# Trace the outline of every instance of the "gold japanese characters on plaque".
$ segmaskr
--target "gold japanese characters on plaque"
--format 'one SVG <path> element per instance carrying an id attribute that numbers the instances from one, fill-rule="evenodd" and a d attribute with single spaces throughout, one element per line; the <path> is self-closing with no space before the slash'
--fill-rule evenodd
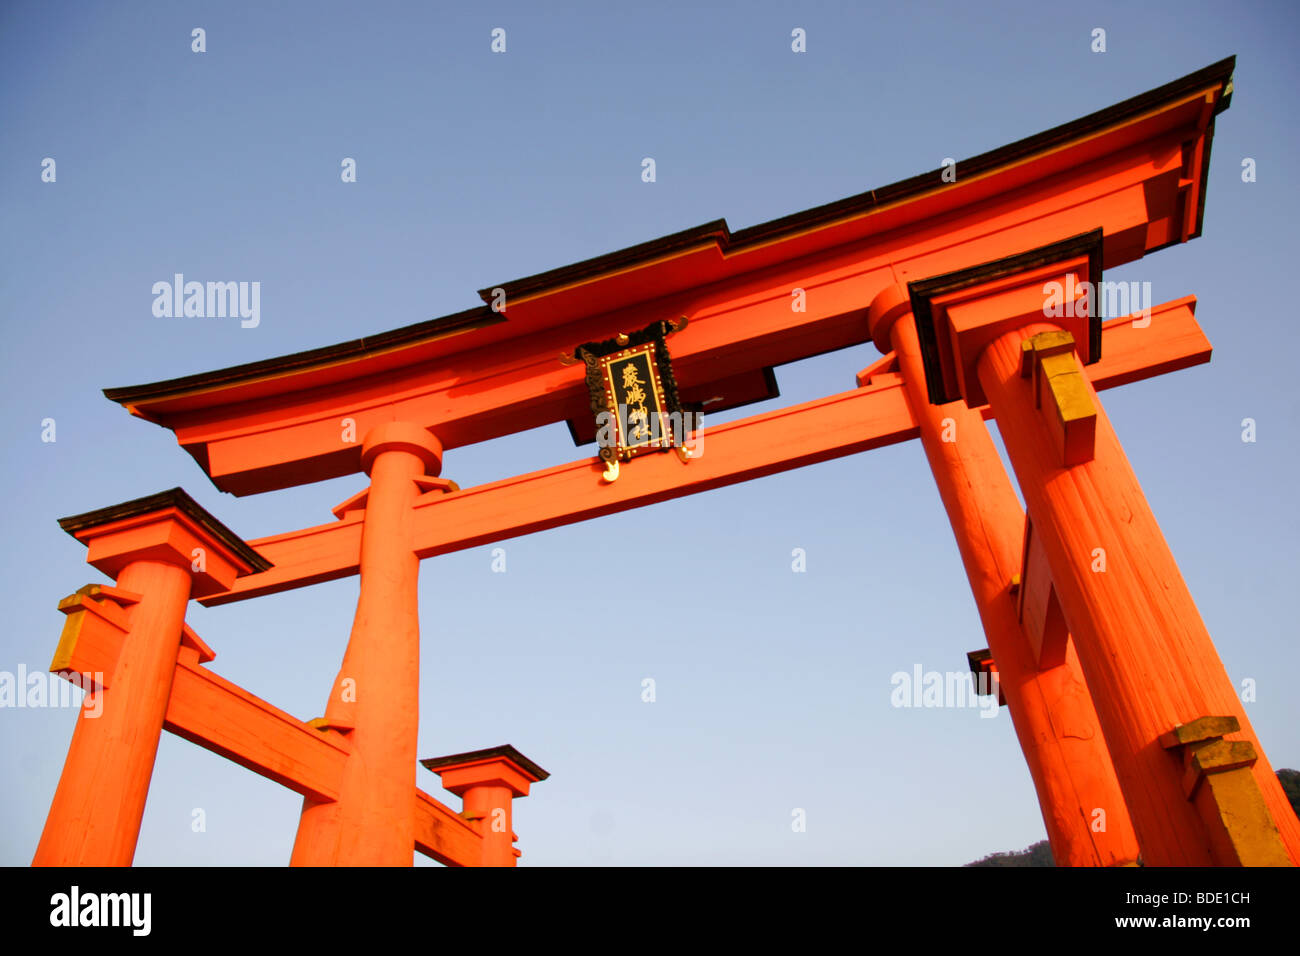
<path id="1" fill-rule="evenodd" d="M 606 464 L 605 479 L 612 482 L 618 478 L 620 463 L 642 454 L 675 450 L 682 461 L 689 460 L 688 433 L 698 426 L 699 410 L 684 408 L 679 400 L 665 338 L 687 325 L 686 317 L 673 321 L 659 321 L 635 333 L 621 334 L 609 340 L 584 344 L 563 359 L 570 363 L 581 360 L 585 365 L 600 459 Z"/>

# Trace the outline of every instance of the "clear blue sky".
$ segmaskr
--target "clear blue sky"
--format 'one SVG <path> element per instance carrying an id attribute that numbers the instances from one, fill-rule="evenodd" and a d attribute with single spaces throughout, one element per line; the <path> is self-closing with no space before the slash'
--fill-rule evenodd
<path id="1" fill-rule="evenodd" d="M 1212 364 L 1104 393 L 1103 398 L 1233 680 L 1258 682 L 1248 712 L 1275 767 L 1300 765 L 1294 596 L 1300 427 L 1293 290 L 1300 205 L 1294 179 L 1297 12 L 1292 4 L 715 4 L 583 5 L 143 3 L 4 3 L 0 11 L 0 250 L 4 548 L 7 624 L 0 633 L 0 670 L 46 669 L 63 623 L 56 601 L 98 575 L 54 519 L 179 485 L 246 539 L 318 523 L 365 482 L 362 475 L 240 500 L 216 491 L 169 432 L 132 418 L 99 392 L 344 341 L 477 305 L 475 291 L 725 216 L 733 230 L 877 187 L 1052 127 L 1237 54 L 1236 96 L 1216 128 L 1203 237 L 1108 275 L 1151 282 L 1158 303 L 1192 292 L 1215 354 Z M 492 574 L 490 546 L 423 563 L 421 757 L 511 743 L 554 774 L 515 808 L 524 864 L 958 864 L 1044 838 L 1044 828 L 1008 715 L 980 720 L 978 710 L 892 708 L 890 676 L 898 670 L 965 670 L 965 651 L 986 646 L 952 537 L 917 442 L 505 543 L 508 572 Z M 181 740 L 164 734 L 136 858 L 137 864 L 286 864 L 301 802 L 295 794 Z M 358 586 L 352 579 L 220 608 L 193 607 L 189 621 L 218 653 L 213 669 L 303 719 L 320 715 L 346 643 Z M 30 863 L 76 719 L 74 710 L 0 709 L 0 863 Z M 262 282 L 261 323 L 153 317 L 150 287 L 174 274 Z M 443 474 L 466 486 L 581 457 L 561 424 L 448 454 Z M 609 633 L 591 583 L 634 555 L 676 568 L 675 609 Z M 845 390 L 877 353 L 866 345 L 776 370 L 785 403 Z M 358 183 L 340 183 L 342 158 L 357 159 Z M 492 28 L 507 30 L 507 53 L 489 51 Z M 1257 160 L 1258 182 L 1241 182 L 1241 158 Z M 1258 442 L 1241 442 L 1242 418 L 1257 419 Z M 1092 28 L 1107 30 L 1107 52 L 1090 52 Z M 790 52 L 793 28 L 807 30 L 807 53 Z M 657 160 L 657 183 L 640 181 L 644 156 Z M 791 572 L 791 549 L 806 549 L 807 573 Z M 57 160 L 57 182 L 41 182 L 42 158 Z M 191 53 L 192 28 L 205 28 L 207 52 Z M 806 810 L 807 832 L 792 832 L 792 809 Z M 656 680 L 657 701 L 641 702 L 644 677 Z M 56 442 L 41 442 L 44 418 L 56 419 Z M 191 832 L 193 809 L 205 810 L 207 832 Z M 422 786 L 456 804 L 423 769 Z"/>

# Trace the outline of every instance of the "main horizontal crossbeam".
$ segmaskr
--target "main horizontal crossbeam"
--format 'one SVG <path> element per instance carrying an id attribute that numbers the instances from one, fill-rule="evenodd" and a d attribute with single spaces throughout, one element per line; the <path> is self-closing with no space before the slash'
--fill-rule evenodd
<path id="1" fill-rule="evenodd" d="M 899 375 L 887 372 L 851 391 L 707 428 L 700 457 L 684 464 L 672 455 L 642 456 L 613 484 L 602 481 L 603 467 L 591 458 L 446 494 L 434 490 L 418 500 L 412 512 L 417 555 L 426 558 L 660 502 L 915 438 L 919 430 Z M 1195 298 L 1190 296 L 1152 308 L 1150 316 L 1117 318 L 1104 326 L 1102 360 L 1086 368 L 1095 388 L 1104 389 L 1209 361 L 1211 348 L 1194 317 Z M 352 510 L 336 522 L 256 540 L 249 543 L 275 566 L 267 571 L 239 578 L 230 590 L 202 599 L 204 605 L 218 605 L 357 574 L 364 511 Z"/>

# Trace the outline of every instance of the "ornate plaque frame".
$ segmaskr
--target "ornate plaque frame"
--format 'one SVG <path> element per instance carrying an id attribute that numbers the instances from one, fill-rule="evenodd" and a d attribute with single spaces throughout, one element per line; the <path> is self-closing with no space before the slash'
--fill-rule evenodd
<path id="1" fill-rule="evenodd" d="M 586 343 L 575 350 L 573 357 L 584 362 L 592 412 L 596 417 L 598 454 L 606 466 L 605 479 L 611 481 L 617 480 L 620 463 L 642 454 L 676 449 L 683 462 L 690 457 L 684 445 L 687 415 L 694 417 L 695 410 L 684 409 L 679 399 L 666 337 L 686 326 L 687 318 L 674 321 L 661 320 L 639 331 L 599 342 Z"/>

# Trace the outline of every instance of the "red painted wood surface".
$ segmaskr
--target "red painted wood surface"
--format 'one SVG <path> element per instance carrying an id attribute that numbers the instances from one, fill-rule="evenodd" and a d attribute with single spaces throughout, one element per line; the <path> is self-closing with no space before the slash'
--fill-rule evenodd
<path id="1" fill-rule="evenodd" d="M 336 800 L 344 764 L 352 749 L 341 735 L 318 731 L 198 664 L 178 663 L 166 714 L 165 729 L 307 797 L 321 801 Z"/>
<path id="2" fill-rule="evenodd" d="M 876 202 L 814 227 L 731 248 L 724 231 L 700 239 L 698 245 L 515 297 L 485 325 L 451 335 L 434 333 L 393 348 L 336 359 L 292 363 L 278 371 L 226 370 L 216 383 L 155 389 L 121 400 L 132 413 L 166 425 L 221 489 L 246 495 L 359 471 L 359 447 L 343 439 L 343 419 L 355 420 L 358 437 L 383 420 L 406 420 L 432 430 L 448 449 L 587 414 L 582 369 L 558 365 L 557 354 L 667 317 L 690 316 L 690 326 L 671 340 L 679 382 L 688 388 L 866 341 L 865 306 L 885 287 L 982 263 L 1099 227 L 1105 232 L 1104 266 L 1111 269 L 1195 232 L 1186 205 L 1187 183 L 1200 181 L 1207 152 L 1185 146 L 1203 142 L 1225 83 L 1220 79 L 1152 105 L 1150 109 L 969 177 L 965 176 L 892 202 Z M 790 308 L 794 288 L 806 290 L 806 311 Z"/>
<path id="3" fill-rule="evenodd" d="M 337 800 L 345 762 L 353 749 L 347 739 L 337 732 L 315 729 L 196 663 L 179 662 L 166 715 L 165 729 L 319 803 Z M 414 793 L 413 824 L 415 849 L 451 867 L 479 865 L 482 854 L 481 838 L 472 825 L 452 809 L 418 788 Z"/>
<path id="4" fill-rule="evenodd" d="M 193 646 L 186 648 L 183 637 L 162 728 L 309 798 L 323 803 L 337 799 L 345 761 L 352 750 L 346 738 L 339 733 L 312 727 L 201 665 L 214 656 L 210 650 L 200 651 L 201 640 L 186 626 L 183 632 Z M 422 790 L 415 791 L 414 848 L 449 866 L 480 866 L 483 854 L 481 837 L 471 822 Z M 113 642 L 78 643 L 76 671 L 111 674 L 125 640 L 120 630 Z M 89 597 L 77 596 L 94 605 Z"/>
<path id="5" fill-rule="evenodd" d="M 900 377 L 879 376 L 870 386 L 715 426 L 704 425 L 702 456 L 684 465 L 670 454 L 639 458 L 613 485 L 601 480 L 601 468 L 590 458 L 444 495 L 440 492 L 422 496 L 414 505 L 415 545 L 421 559 L 605 515 L 915 438 L 918 427 Z M 239 578 L 227 592 L 200 599 L 205 605 L 216 605 L 357 574 L 363 512 L 356 511 L 336 522 L 251 541 L 251 545 L 275 565 L 268 571 Z M 1208 361 L 1211 347 L 1194 319 L 1192 296 L 1154 308 L 1151 327 L 1135 330 L 1130 319 L 1117 319 L 1105 327 L 1103 360 L 1087 369 L 1099 389 Z"/>
<path id="6" fill-rule="evenodd" d="M 129 866 L 133 858 L 171 688 L 191 584 L 188 566 L 151 559 L 128 562 L 117 578 L 117 587 L 142 596 L 131 610 L 131 629 L 118 654 L 99 717 L 81 713 L 33 862 L 37 866 Z"/>
<path id="7" fill-rule="evenodd" d="M 364 516 L 360 558 L 361 580 L 360 595 L 348 647 L 325 710 L 326 723 L 345 730 L 352 752 L 344 767 L 337 802 L 324 804 L 306 797 L 291 861 L 295 865 L 411 866 L 414 840 L 420 636 L 417 595 L 419 561 L 412 548 L 411 509 L 420 492 L 414 479 L 440 467 L 441 450 L 426 432 L 415 426 L 391 422 L 368 435 L 364 453 L 370 461 L 371 484 Z"/>
<path id="8" fill-rule="evenodd" d="M 483 849 L 481 836 L 467 820 L 421 790 L 416 790 L 415 797 L 413 830 L 416 850 L 448 866 L 482 866 Z"/>
<path id="9" fill-rule="evenodd" d="M 1300 826 L 1267 760 L 1095 390 L 1088 388 L 1097 411 L 1094 460 L 1065 468 L 1055 454 L 1044 415 L 1034 408 L 1031 379 L 1021 376 L 1021 341 L 1038 332 L 1057 329 L 1045 322 L 1003 335 L 985 350 L 979 361 L 979 378 L 992 407 L 1036 530 L 1041 538 L 1061 605 L 1090 688 L 1147 865 L 1209 865 L 1214 862 L 1201 820 L 1183 791 L 1180 758 L 1161 748 L 1159 736 L 1203 716 L 1237 716 L 1243 729 L 1238 739 L 1251 740 L 1260 756 L 1252 770 L 1294 862 L 1300 862 Z M 1105 571 L 1097 571 L 1098 549 L 1104 550 Z"/>
<path id="10" fill-rule="evenodd" d="M 1138 846 L 1092 702 L 1072 647 L 1058 666 L 1042 669 L 1019 622 L 1010 588 L 1012 576 L 1020 571 L 1024 514 L 980 413 L 959 401 L 935 407 L 928 400 L 914 321 L 909 311 L 894 323 L 891 338 L 920 424 L 921 440 L 952 527 L 1013 722 L 1032 777 L 1057 866 L 1113 866 L 1136 861 Z"/>

